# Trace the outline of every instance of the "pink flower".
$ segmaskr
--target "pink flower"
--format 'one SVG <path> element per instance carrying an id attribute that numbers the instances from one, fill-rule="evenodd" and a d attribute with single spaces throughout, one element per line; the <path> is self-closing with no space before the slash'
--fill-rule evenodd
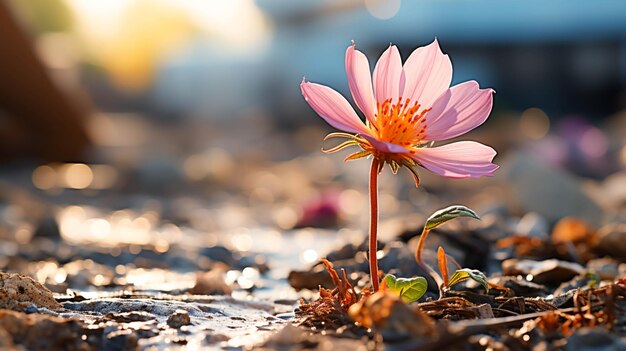
<path id="1" fill-rule="evenodd" d="M 327 137 L 345 137 L 349 140 L 326 152 L 334 152 L 352 145 L 360 146 L 362 150 L 347 157 L 346 161 L 372 155 L 379 160 L 379 165 L 389 164 L 394 173 L 402 166 L 408 167 L 419 181 L 413 166 L 419 165 L 434 173 L 451 178 L 474 178 L 482 176 L 492 176 L 499 166 L 491 163 L 496 153 L 491 147 L 472 141 L 461 141 L 433 148 L 434 142 L 450 139 L 466 133 L 484 123 L 491 111 L 494 91 L 490 89 L 480 89 L 477 82 L 469 81 L 451 87 L 452 67 L 450 59 L 441 52 L 437 40 L 427 46 L 418 48 L 410 55 L 403 67 L 398 49 L 392 44 L 380 57 L 371 76 L 368 60 L 353 44 L 346 51 L 345 63 L 350 91 L 356 105 L 367 118 L 364 124 L 347 100 L 332 88 L 302 80 L 301 87 L 305 100 L 329 125 L 348 133 L 331 133 Z"/>

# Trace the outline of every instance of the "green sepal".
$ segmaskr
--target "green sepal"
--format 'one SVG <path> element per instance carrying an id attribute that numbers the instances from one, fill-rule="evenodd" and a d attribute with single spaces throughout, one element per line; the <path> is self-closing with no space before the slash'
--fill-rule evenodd
<path id="1" fill-rule="evenodd" d="M 428 219 L 425 225 L 425 229 L 431 230 L 446 222 L 459 217 L 468 217 L 480 220 L 480 217 L 472 210 L 464 206 L 458 205 L 454 205 L 434 212 Z"/>

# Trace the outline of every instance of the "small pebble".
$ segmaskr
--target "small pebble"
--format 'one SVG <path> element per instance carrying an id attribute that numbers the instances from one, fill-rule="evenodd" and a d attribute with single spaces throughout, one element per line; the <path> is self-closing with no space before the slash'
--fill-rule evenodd
<path id="1" fill-rule="evenodd" d="M 169 316 L 167 320 L 167 324 L 172 328 L 176 328 L 177 329 L 185 325 L 187 325 L 191 324 L 191 320 L 189 315 L 187 311 L 179 309 Z"/>
<path id="2" fill-rule="evenodd" d="M 33 304 L 32 304 L 24 308 L 23 312 L 27 314 L 37 313 L 38 312 L 38 308 Z"/>
<path id="3" fill-rule="evenodd" d="M 276 318 L 287 320 L 290 319 L 295 318 L 295 313 L 293 312 L 289 312 L 287 313 L 283 313 L 275 315 Z"/>

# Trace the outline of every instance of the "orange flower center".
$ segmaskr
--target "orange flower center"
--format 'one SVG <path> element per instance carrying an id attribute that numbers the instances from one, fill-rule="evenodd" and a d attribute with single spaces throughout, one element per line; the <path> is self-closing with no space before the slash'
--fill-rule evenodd
<path id="1" fill-rule="evenodd" d="M 382 104 L 378 103 L 378 112 L 375 121 L 371 126 L 376 135 L 378 140 L 388 142 L 407 147 L 407 148 L 415 146 L 424 141 L 426 126 L 425 115 L 431 108 L 420 110 L 421 106 L 417 101 L 412 102 L 409 98 L 403 100 L 401 96 L 396 104 L 393 103 L 391 98 L 384 101 Z"/>

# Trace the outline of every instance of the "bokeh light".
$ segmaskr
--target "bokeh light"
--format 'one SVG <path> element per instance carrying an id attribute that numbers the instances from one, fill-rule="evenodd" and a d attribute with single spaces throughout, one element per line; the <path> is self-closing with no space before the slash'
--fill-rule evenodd
<path id="1" fill-rule="evenodd" d="M 608 142 L 606 137 L 603 132 L 596 128 L 590 128 L 582 134 L 580 141 L 580 145 L 581 149 L 586 155 L 590 157 L 595 158 L 603 156 L 606 152 L 608 148 Z"/>
<path id="2" fill-rule="evenodd" d="M 398 12 L 401 6 L 401 0 L 365 0 L 365 5 L 369 13 L 374 17 L 378 19 L 386 20 L 391 18 L 395 16 Z"/>
<path id="3" fill-rule="evenodd" d="M 70 189 L 82 190 L 86 189 L 101 190 L 113 187 L 117 182 L 119 177 L 118 172 L 113 166 L 107 165 L 89 165 L 81 163 L 69 163 L 65 164 L 57 163 L 43 165 L 38 167 L 33 170 L 31 177 L 34 186 L 39 189 L 44 190 L 52 190 L 65 188 Z"/>
<path id="4" fill-rule="evenodd" d="M 57 174 L 54 168 L 48 165 L 38 166 L 33 172 L 32 177 L 33 184 L 38 188 L 44 190 L 49 190 L 57 186 Z"/>
<path id="5" fill-rule="evenodd" d="M 84 189 L 88 187 L 93 180 L 93 173 L 91 169 L 88 165 L 82 164 L 66 164 L 60 167 L 60 173 L 63 179 L 63 183 L 65 187 L 69 188 L 78 189 Z"/>
<path id="6" fill-rule="evenodd" d="M 520 117 L 520 130 L 525 137 L 532 139 L 537 140 L 542 138 L 546 136 L 550 129 L 550 120 L 545 112 L 538 108 L 529 108 L 522 113 Z"/>

